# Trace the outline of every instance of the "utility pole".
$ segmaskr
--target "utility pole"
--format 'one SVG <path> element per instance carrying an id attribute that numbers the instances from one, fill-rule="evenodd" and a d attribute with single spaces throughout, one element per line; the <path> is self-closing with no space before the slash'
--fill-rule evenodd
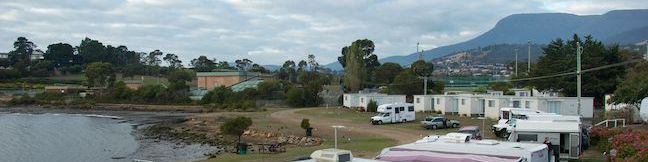
<path id="1" fill-rule="evenodd" d="M 644 59 L 647 60 L 648 60 L 648 40 L 646 40 L 645 42 L 644 40 L 646 47 L 646 52 L 644 56 Z"/>
<path id="2" fill-rule="evenodd" d="M 528 61 L 527 74 L 530 73 L 531 63 L 531 54 L 530 56 L 531 52 L 531 48 L 530 50 L 531 46 L 531 42 L 529 39 L 528 44 Z"/>
<path id="3" fill-rule="evenodd" d="M 518 76 L 518 49 L 516 48 L 514 49 L 515 53 L 515 75 Z"/>
<path id="4" fill-rule="evenodd" d="M 416 52 L 419 54 L 418 57 L 419 60 L 423 60 L 422 53 L 423 52 L 419 52 L 419 44 L 421 43 L 417 42 L 416 47 Z"/>
<path id="5" fill-rule="evenodd" d="M 580 117 L 581 113 L 581 60 L 582 48 L 579 42 L 576 42 L 577 46 L 576 53 L 577 61 L 576 59 L 577 67 L 576 73 L 577 75 L 577 113 Z"/>

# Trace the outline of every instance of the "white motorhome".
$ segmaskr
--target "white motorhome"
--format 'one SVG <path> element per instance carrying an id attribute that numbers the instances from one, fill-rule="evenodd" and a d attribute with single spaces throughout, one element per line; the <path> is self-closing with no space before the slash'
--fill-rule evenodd
<path id="1" fill-rule="evenodd" d="M 581 153 L 581 143 L 583 139 L 580 122 L 566 121 L 545 121 L 523 120 L 517 120 L 514 129 L 512 130 L 508 140 L 512 142 L 532 142 L 543 143 L 546 137 L 552 144 L 553 155 L 559 155 L 559 159 L 578 159 Z"/>
<path id="2" fill-rule="evenodd" d="M 377 110 L 378 114 L 372 117 L 371 118 L 371 123 L 374 124 L 394 123 L 414 121 L 415 120 L 415 116 L 414 105 L 410 103 L 393 103 L 391 104 L 385 104 L 378 106 Z"/>
<path id="3" fill-rule="evenodd" d="M 413 143 L 392 147 L 386 148 L 382 150 L 381 154 L 376 157 L 376 160 L 391 161 L 410 161 L 433 162 L 458 161 L 476 161 L 485 162 L 489 161 L 508 162 L 545 162 L 549 161 L 548 147 L 544 144 L 538 143 L 507 142 L 491 140 L 470 140 L 469 135 L 460 133 L 450 133 L 444 136 L 428 136 Z"/>
<path id="4" fill-rule="evenodd" d="M 537 110 L 530 109 L 516 108 L 501 108 L 499 112 L 499 118 L 498 123 L 492 126 L 492 131 L 494 131 L 496 135 L 500 137 L 505 137 L 510 132 L 512 126 L 513 128 L 513 124 L 510 122 L 512 118 L 513 119 L 518 118 L 522 118 L 527 115 L 532 114 L 554 114 L 552 113 L 547 113 Z"/>

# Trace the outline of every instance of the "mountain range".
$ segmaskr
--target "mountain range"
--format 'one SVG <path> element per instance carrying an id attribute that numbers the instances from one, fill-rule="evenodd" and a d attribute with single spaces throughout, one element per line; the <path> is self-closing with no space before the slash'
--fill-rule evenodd
<path id="1" fill-rule="evenodd" d="M 423 56 L 425 60 L 429 60 L 451 54 L 466 50 L 493 45 L 502 44 L 526 44 L 531 41 L 534 44 L 546 44 L 557 38 L 568 39 L 574 34 L 582 35 L 592 35 L 595 39 L 603 41 L 605 43 L 613 43 L 626 44 L 639 42 L 648 39 L 648 9 L 638 9 L 636 10 L 613 10 L 601 15 L 577 15 L 565 13 L 544 13 L 522 14 L 514 14 L 506 17 L 497 22 L 494 28 L 474 38 L 464 42 L 435 48 L 424 52 Z M 407 66 L 418 58 L 417 52 L 402 56 L 392 56 L 379 59 L 380 63 L 389 62 L 395 62 Z M 341 70 L 342 68 L 338 62 L 333 62 L 324 66 L 333 70 Z"/>

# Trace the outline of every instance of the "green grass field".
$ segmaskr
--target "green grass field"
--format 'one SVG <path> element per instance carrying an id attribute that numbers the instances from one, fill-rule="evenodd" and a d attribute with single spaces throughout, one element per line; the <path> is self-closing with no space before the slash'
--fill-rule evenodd
<path id="1" fill-rule="evenodd" d="M 345 120 L 365 123 L 369 125 L 370 117 L 375 115 L 377 113 L 367 112 L 358 112 L 353 110 L 342 108 L 319 108 L 315 109 L 309 109 L 296 112 L 317 117 L 336 118 L 340 120 Z M 461 117 L 457 115 L 445 115 L 448 119 L 452 119 L 460 121 L 461 126 L 478 126 L 482 129 L 485 138 L 493 139 L 497 138 L 494 133 L 490 131 L 490 127 L 498 121 L 492 120 L 485 120 L 467 117 Z M 414 122 L 380 125 L 380 127 L 385 127 L 397 129 L 412 130 L 426 130 L 421 126 L 419 121 L 423 120 L 427 116 L 438 116 L 438 114 L 434 114 L 422 112 L 416 112 L 416 121 Z M 452 132 L 456 132 L 459 128 L 449 128 L 447 129 L 428 130 L 430 134 L 434 134 L 441 135 L 446 134 Z M 481 128 L 483 124 L 486 128 Z"/>

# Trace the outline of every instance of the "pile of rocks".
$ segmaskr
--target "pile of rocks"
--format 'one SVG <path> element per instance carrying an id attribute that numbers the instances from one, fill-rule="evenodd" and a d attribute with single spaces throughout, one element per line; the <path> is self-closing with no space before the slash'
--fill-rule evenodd
<path id="1" fill-rule="evenodd" d="M 244 136 L 249 137 L 265 138 L 265 140 L 275 141 L 279 143 L 290 144 L 292 144 L 302 146 L 315 146 L 320 145 L 323 141 L 323 139 L 315 137 L 309 137 L 290 135 L 283 135 L 279 133 L 271 132 L 265 132 L 260 130 L 250 129 L 251 130 L 246 130 L 243 134 Z"/>

